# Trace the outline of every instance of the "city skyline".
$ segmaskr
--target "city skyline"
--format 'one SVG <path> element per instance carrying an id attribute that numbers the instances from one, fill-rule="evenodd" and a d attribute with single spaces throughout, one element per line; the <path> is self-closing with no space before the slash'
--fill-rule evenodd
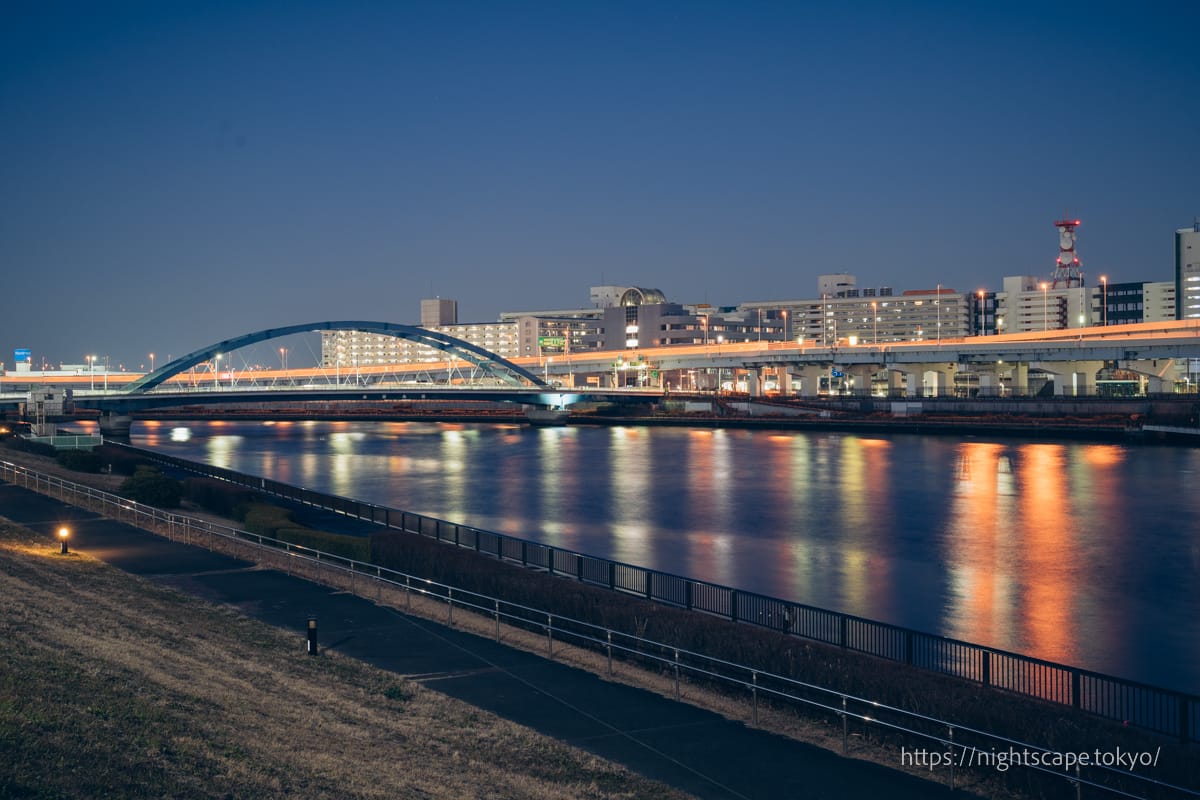
<path id="1" fill-rule="evenodd" d="M 9 277 L 0 332 L 0 362 L 21 346 L 52 362 L 81 363 L 91 354 L 134 364 L 182 352 L 249 331 L 322 319 L 366 319 L 416 323 L 421 297 L 454 297 L 463 321 L 490 321 L 503 311 L 586 306 L 585 286 L 609 283 L 660 287 L 673 302 L 727 304 L 811 296 L 818 274 L 851 272 L 863 287 L 997 289 L 1007 275 L 1049 275 L 1057 250 L 1056 218 L 1080 217 L 1079 250 L 1087 283 L 1172 279 L 1173 233 L 1200 213 L 1192 140 L 1200 115 L 1190 93 L 1200 75 L 1181 4 L 1010 4 L 997 9 L 928 2 L 901 9 L 867 2 L 849 11 L 804 4 L 403 4 L 268 4 L 135 4 L 101 7 L 70 3 L 9 5 L 0 32 L 0 177 L 0 258 Z"/>

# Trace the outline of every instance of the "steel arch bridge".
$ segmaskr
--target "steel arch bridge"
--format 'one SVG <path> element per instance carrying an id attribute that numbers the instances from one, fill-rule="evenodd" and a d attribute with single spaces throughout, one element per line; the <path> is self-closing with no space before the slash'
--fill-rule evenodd
<path id="1" fill-rule="evenodd" d="M 209 360 L 215 356 L 265 341 L 296 334 L 320 331 L 359 331 L 384 334 L 413 341 L 443 351 L 450 356 L 467 362 L 508 384 L 519 387 L 527 384 L 537 388 L 551 388 L 546 383 L 525 369 L 485 349 L 446 334 L 414 326 L 392 323 L 368 321 L 327 321 L 294 325 L 258 331 L 222 341 L 180 357 L 157 369 L 128 385 L 124 391 L 128 394 L 145 394 L 172 377 Z"/>

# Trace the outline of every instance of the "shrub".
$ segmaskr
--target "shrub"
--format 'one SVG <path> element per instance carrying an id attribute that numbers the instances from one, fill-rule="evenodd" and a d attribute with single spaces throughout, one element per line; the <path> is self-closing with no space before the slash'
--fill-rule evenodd
<path id="1" fill-rule="evenodd" d="M 103 462 L 100 456 L 92 450 L 67 450 L 59 451 L 56 456 L 58 463 L 64 467 L 78 472 L 93 473 L 101 472 Z"/>
<path id="2" fill-rule="evenodd" d="M 247 531 L 304 547 L 365 562 L 370 560 L 371 550 L 370 541 L 367 537 L 332 533 L 308 528 L 293 521 L 288 511 L 284 508 L 267 503 L 252 503 L 245 511 L 242 521 Z"/>
<path id="3" fill-rule="evenodd" d="M 214 514 L 232 519 L 243 520 L 246 511 L 260 496 L 254 491 L 215 479 L 202 477 L 190 477 L 183 480 L 184 497 L 189 501 Z"/>
<path id="4" fill-rule="evenodd" d="M 283 527 L 276 531 L 275 538 L 293 544 L 314 549 L 326 553 L 369 563 L 371 553 L 370 548 L 370 540 L 366 537 L 331 533 L 299 527 Z"/>
<path id="5" fill-rule="evenodd" d="M 110 466 L 113 473 L 133 476 L 139 467 L 152 465 L 149 459 L 144 456 L 117 446 L 105 444 L 94 450 L 104 465 Z"/>
<path id="6" fill-rule="evenodd" d="M 252 503 L 244 508 L 240 518 L 247 531 L 278 539 L 277 532 L 281 529 L 287 527 L 296 527 L 286 509 L 267 503 Z"/>
<path id="7" fill-rule="evenodd" d="M 142 465 L 137 467 L 133 475 L 122 483 L 121 492 L 128 498 L 140 503 L 161 508 L 174 508 L 179 506 L 182 495 L 182 482 L 163 475 L 157 468 Z"/>

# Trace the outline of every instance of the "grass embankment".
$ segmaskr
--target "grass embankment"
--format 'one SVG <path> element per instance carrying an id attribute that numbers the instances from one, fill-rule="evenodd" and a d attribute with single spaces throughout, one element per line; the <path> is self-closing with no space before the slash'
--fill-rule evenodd
<path id="1" fill-rule="evenodd" d="M 295 637 L 226 609 L 191 599 L 74 553 L 65 556 L 29 531 L 0 518 L 0 798 L 120 797 L 243 798 L 682 797 L 668 788 L 383 671 L 333 653 L 318 659 L 307 656 Z"/>

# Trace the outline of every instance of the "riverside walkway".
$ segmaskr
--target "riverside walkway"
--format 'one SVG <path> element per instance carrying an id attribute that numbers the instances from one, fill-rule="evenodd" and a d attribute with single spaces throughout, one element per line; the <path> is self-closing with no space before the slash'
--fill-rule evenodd
<path id="1" fill-rule="evenodd" d="M 451 627 L 375 604 L 369 600 L 204 549 L 175 542 L 0 481 L 0 515 L 54 539 L 54 531 L 64 523 L 72 527 L 71 549 L 212 603 L 231 605 L 247 615 L 296 634 L 296 648 L 304 649 L 308 616 L 318 618 L 321 647 L 360 659 L 701 798 L 915 798 L 968 797 L 972 795 L 877 764 L 840 757 L 835 753 L 752 727 L 642 689 L 605 680 L 591 673 Z"/>

